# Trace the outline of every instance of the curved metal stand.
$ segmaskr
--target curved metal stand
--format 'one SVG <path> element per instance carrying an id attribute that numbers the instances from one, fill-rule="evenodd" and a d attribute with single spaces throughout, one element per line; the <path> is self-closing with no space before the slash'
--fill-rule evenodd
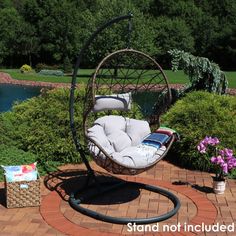
<path id="1" fill-rule="evenodd" d="M 72 137 L 75 144 L 76 149 L 80 154 L 81 158 L 85 165 L 90 175 L 93 177 L 94 173 L 85 155 L 83 148 L 78 139 L 78 137 L 75 125 L 74 116 L 75 93 L 77 77 L 77 75 L 84 52 L 87 50 L 91 43 L 97 36 L 100 33 L 105 29 L 113 25 L 114 24 L 119 22 L 123 20 L 130 20 L 133 16 L 130 12 L 128 15 L 120 16 L 111 20 L 107 22 L 101 26 L 95 31 L 92 34 L 85 43 L 80 51 L 78 56 L 76 62 L 74 69 L 72 78 L 70 91 L 69 108 L 70 126 L 72 134 Z M 131 29 L 130 23 L 129 22 L 129 32 Z"/>
<path id="2" fill-rule="evenodd" d="M 141 183 L 134 182 L 130 182 L 121 180 L 122 181 L 117 182 L 111 186 L 106 186 L 104 189 L 101 184 L 99 189 L 95 192 L 91 193 L 84 197 L 76 197 L 78 192 L 71 194 L 69 201 L 71 206 L 76 210 L 95 219 L 100 220 L 111 223 L 120 224 L 134 223 L 139 224 L 148 224 L 163 221 L 170 218 L 177 213 L 180 207 L 180 201 L 175 195 L 168 191 L 158 187 Z M 140 189 L 143 189 L 160 194 L 168 198 L 174 204 L 174 208 L 170 211 L 164 214 L 157 216 L 149 218 L 124 218 L 116 217 L 105 215 L 95 211 L 86 208 L 80 205 L 82 204 L 90 199 L 94 198 L 100 195 L 108 194 L 116 189 L 125 187 L 123 186 L 134 186 Z M 107 183 L 102 183 L 105 184 Z"/>

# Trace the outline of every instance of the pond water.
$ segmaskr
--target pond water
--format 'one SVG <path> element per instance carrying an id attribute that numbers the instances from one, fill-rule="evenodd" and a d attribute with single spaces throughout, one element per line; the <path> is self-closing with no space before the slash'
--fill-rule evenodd
<path id="1" fill-rule="evenodd" d="M 18 101 L 22 101 L 32 97 L 37 96 L 41 93 L 40 92 L 41 87 L 26 86 L 18 85 L 4 84 L 0 84 L 0 112 L 2 112 L 9 111 L 14 103 L 14 102 Z"/>

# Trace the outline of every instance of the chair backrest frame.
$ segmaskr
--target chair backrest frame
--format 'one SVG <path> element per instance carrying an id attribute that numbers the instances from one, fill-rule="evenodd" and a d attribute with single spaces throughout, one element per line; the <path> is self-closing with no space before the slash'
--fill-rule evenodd
<path id="1" fill-rule="evenodd" d="M 146 117 L 150 124 L 159 125 L 159 116 L 170 106 L 172 97 L 167 77 L 159 64 L 150 56 L 142 52 L 132 49 L 125 48 L 114 52 L 106 56 L 98 65 L 93 75 L 87 85 L 84 102 L 83 115 L 83 126 L 85 137 L 87 133 L 87 130 L 90 126 L 88 120 L 91 114 L 97 117 L 92 111 L 96 101 L 96 95 L 102 95 L 116 93 L 123 93 L 130 92 L 134 94 L 146 92 L 146 93 L 157 92 L 162 96 L 164 94 L 163 100 L 165 104 L 161 104 L 162 106 L 156 114 L 152 114 L 152 117 Z M 125 60 L 130 59 L 130 57 L 136 57 L 136 59 L 131 58 L 130 65 L 118 64 L 122 63 L 122 59 Z M 143 59 L 146 65 L 143 65 L 140 61 Z M 125 112 L 121 111 L 120 114 L 125 115 Z M 115 65 L 114 61 L 119 61 Z M 134 78 L 136 74 L 139 78 Z M 107 114 L 112 113 L 109 110 Z M 138 65 L 134 65 L 136 61 Z M 138 67 L 142 65 L 142 69 Z M 126 72 L 130 69 L 130 73 Z M 130 79 L 132 83 L 128 83 Z"/>

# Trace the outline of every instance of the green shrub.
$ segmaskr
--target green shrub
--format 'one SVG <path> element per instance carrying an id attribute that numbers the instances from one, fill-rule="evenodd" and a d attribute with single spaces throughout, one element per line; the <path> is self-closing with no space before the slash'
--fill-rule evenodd
<path id="1" fill-rule="evenodd" d="M 72 65 L 68 56 L 66 57 L 65 58 L 63 62 L 63 67 L 64 73 L 72 73 Z"/>
<path id="2" fill-rule="evenodd" d="M 39 97 L 35 97 L 19 104 L 13 106 L 12 112 L 2 113 L 0 119 L 2 128 L 5 132 L 0 143 L 7 143 L 8 140 L 12 140 L 11 143 L 15 145 L 20 149 L 37 154 L 40 162 L 59 161 L 62 163 L 71 162 L 76 162 L 80 161 L 78 153 L 75 150 L 71 134 L 69 123 L 69 114 L 68 110 L 69 98 L 69 89 L 58 89 L 45 92 Z M 75 112 L 76 116 L 76 122 L 79 126 L 77 130 L 81 131 L 81 126 L 82 120 L 81 113 L 81 107 L 79 104 Z"/>
<path id="3" fill-rule="evenodd" d="M 40 70 L 45 69 L 45 67 L 46 65 L 42 63 L 38 63 L 37 65 L 36 63 L 35 70 L 37 74 Z"/>
<path id="4" fill-rule="evenodd" d="M 11 121 L 12 116 L 11 112 L 7 112 L 0 114 L 0 145 L 4 145 L 13 146 L 17 145 L 16 143 L 16 139 L 14 137 L 15 135 L 14 128 Z"/>
<path id="5" fill-rule="evenodd" d="M 64 75 L 63 71 L 59 70 L 47 70 L 43 69 L 45 70 L 41 70 L 37 73 L 41 75 L 58 76 L 64 76 Z"/>
<path id="6" fill-rule="evenodd" d="M 62 69 L 60 65 L 49 65 L 42 63 L 38 63 L 37 65 L 36 63 L 35 70 L 37 73 L 42 70 L 57 70 Z"/>
<path id="7" fill-rule="evenodd" d="M 20 69 L 21 73 L 25 73 L 33 71 L 32 70 L 31 66 L 30 66 L 26 64 L 22 65 Z"/>
<path id="8" fill-rule="evenodd" d="M 184 167 L 189 168 L 208 171 L 212 169 L 212 166 L 209 161 L 205 161 L 201 154 L 199 154 L 196 148 L 198 143 L 206 136 L 218 137 L 220 139 L 222 146 L 230 148 L 236 151 L 236 144 L 235 140 L 236 134 L 236 97 L 230 96 L 222 96 L 205 92 L 199 91 L 190 93 L 185 97 L 177 102 L 162 118 L 162 123 L 177 130 L 181 136 L 181 140 L 174 144 L 168 156 L 170 160 Z"/>

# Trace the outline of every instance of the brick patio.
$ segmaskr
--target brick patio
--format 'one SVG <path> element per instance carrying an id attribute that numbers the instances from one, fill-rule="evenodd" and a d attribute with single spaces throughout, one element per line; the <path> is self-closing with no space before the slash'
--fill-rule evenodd
<path id="1" fill-rule="evenodd" d="M 68 203 L 68 197 L 71 191 L 84 182 L 84 167 L 81 165 L 69 165 L 61 168 L 62 171 L 53 173 L 42 180 L 42 203 L 40 207 L 9 209 L 5 208 L 5 201 L 3 183 L 0 183 L 0 235 L 46 235 L 109 235 L 131 235 L 126 225 L 117 225 L 98 221 L 90 218 L 79 213 L 71 208 Z M 236 180 L 228 180 L 226 191 L 224 195 L 215 195 L 212 191 L 211 185 L 212 181 L 209 173 L 200 172 L 181 169 L 165 161 L 161 161 L 152 169 L 137 176 L 129 176 L 126 180 L 136 181 L 159 186 L 169 190 L 178 196 L 181 202 L 181 207 L 177 215 L 163 222 L 159 223 L 159 232 L 146 232 L 147 235 L 215 235 L 219 236 L 224 235 L 236 235 L 236 232 L 228 233 L 222 233 L 187 232 L 182 227 L 180 232 L 163 232 L 162 227 L 168 225 L 173 228 L 176 224 L 198 225 L 204 223 L 208 225 L 216 223 L 228 225 L 234 222 L 236 226 Z M 87 207 L 112 216 L 131 217 L 150 217 L 162 214 L 171 209 L 172 203 L 164 197 L 144 190 L 130 189 L 122 189 L 122 192 L 119 190 L 109 197 L 105 196 L 101 197 L 95 202 L 91 202 Z M 92 163 L 93 168 L 98 172 L 105 172 Z M 136 232 L 136 236 L 144 233 Z"/>

